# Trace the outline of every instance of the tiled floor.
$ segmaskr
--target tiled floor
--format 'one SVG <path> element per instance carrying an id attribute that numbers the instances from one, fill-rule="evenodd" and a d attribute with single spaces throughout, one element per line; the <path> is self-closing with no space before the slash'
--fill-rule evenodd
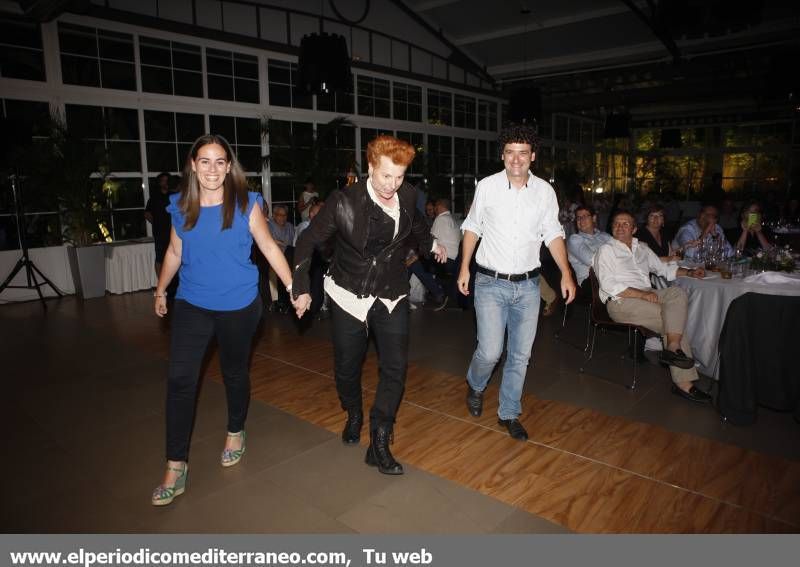
<path id="1" fill-rule="evenodd" d="M 529 533 L 566 531 L 563 525 L 602 532 L 603 510 L 596 510 L 589 525 L 517 494 L 513 505 L 487 495 L 491 490 L 477 491 L 409 465 L 403 478 L 386 477 L 363 465 L 363 448 L 343 447 L 335 433 L 264 403 L 255 392 L 248 422 L 248 454 L 239 466 L 223 470 L 218 464 L 225 419 L 224 394 L 217 380 L 204 380 L 193 438 L 188 492 L 165 510 L 150 507 L 148 496 L 162 469 L 163 414 L 168 328 L 150 313 L 150 295 L 142 293 L 81 302 L 73 297 L 49 302 L 45 312 L 37 302 L 0 306 L 0 343 L 3 364 L 0 412 L 12 466 L 4 467 L 0 530 L 10 532 L 196 532 Z M 564 411 L 563 425 L 553 430 L 537 429 L 537 440 L 559 448 L 562 462 L 572 450 L 581 451 L 581 459 L 563 469 L 584 468 L 591 455 L 601 456 L 604 463 L 639 471 L 635 443 L 657 444 L 672 432 L 682 433 L 685 445 L 665 446 L 664 450 L 691 450 L 697 454 L 697 488 L 710 473 L 723 479 L 746 466 L 754 451 L 783 463 L 800 461 L 800 429 L 789 415 L 761 410 L 756 425 L 742 429 L 721 422 L 711 407 L 692 405 L 670 394 L 667 376 L 657 365 L 643 365 L 640 386 L 632 392 L 621 386 L 629 379 L 630 364 L 617 356 L 624 348 L 625 338 L 612 334 L 600 335 L 591 375 L 578 372 L 583 364 L 582 351 L 567 343 L 582 344 L 583 325 L 577 312 L 558 342 L 552 338 L 559 322 L 542 318 L 525 389 L 537 401 L 524 409 L 533 425 L 539 412 Z M 474 325 L 471 314 L 452 309 L 436 313 L 420 310 L 412 312 L 410 357 L 414 367 L 430 379 L 409 387 L 398 427 L 424 411 L 452 405 L 452 393 L 435 378 L 463 376 L 474 346 Z M 328 322 L 318 322 L 300 336 L 290 317 L 266 315 L 253 373 L 267 367 L 280 373 L 321 372 L 330 362 L 310 356 L 294 367 L 270 346 L 276 333 L 310 344 L 329 340 Z M 710 525 L 728 531 L 716 505 L 689 491 L 676 495 L 665 485 L 642 491 L 674 512 L 675 531 L 708 531 Z M 739 485 L 734 480 L 714 484 L 712 498 L 746 504 L 748 495 L 729 496 Z M 704 468 L 704 441 L 727 455 L 723 469 Z M 639 512 L 627 529 L 649 531 L 652 503 Z M 601 488 L 616 476 L 600 467 L 591 482 Z M 442 435 L 455 430 L 431 413 L 424 418 L 442 424 Z M 592 432 L 608 425 L 612 433 L 595 440 Z M 614 495 L 587 495 L 600 506 Z M 753 529 L 772 531 L 760 518 Z M 399 445 L 400 450 L 414 444 L 406 436 Z M 635 476 L 613 486 L 639 483 Z M 679 486 L 692 484 L 685 478 L 675 478 Z M 337 411 L 336 399 L 323 401 Z M 656 471 L 667 479 L 670 471 Z"/>

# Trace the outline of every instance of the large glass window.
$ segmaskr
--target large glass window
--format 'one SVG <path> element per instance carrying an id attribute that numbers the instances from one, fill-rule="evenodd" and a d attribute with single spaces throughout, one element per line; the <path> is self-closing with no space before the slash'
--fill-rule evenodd
<path id="1" fill-rule="evenodd" d="M 309 166 L 312 159 L 311 150 L 314 141 L 313 124 L 302 122 L 294 122 L 279 120 L 269 120 L 269 131 L 270 167 L 272 173 L 296 175 L 301 176 L 310 172 Z"/>
<path id="2" fill-rule="evenodd" d="M 457 127 L 475 129 L 476 121 L 476 102 L 474 98 L 456 94 L 454 98 L 454 116 L 453 125 Z"/>
<path id="3" fill-rule="evenodd" d="M 202 66 L 202 55 L 200 47 L 186 44 L 146 37 L 139 37 L 142 86 L 142 91 L 157 93 L 185 96 L 203 97 Z"/>
<path id="4" fill-rule="evenodd" d="M 313 100 L 310 94 L 302 92 L 298 86 L 298 64 L 279 60 L 268 59 L 268 84 L 270 104 L 276 106 L 311 109 Z"/>
<path id="5" fill-rule="evenodd" d="M 477 140 L 477 146 L 478 150 L 477 159 L 478 175 L 482 177 L 495 173 L 504 168 L 501 160 L 497 141 Z M 541 147 L 536 156 L 536 162 L 539 162 L 543 155 Z"/>
<path id="6" fill-rule="evenodd" d="M 482 100 L 478 99 L 478 129 L 486 131 L 497 131 L 497 103 L 492 101 Z"/>
<path id="7" fill-rule="evenodd" d="M 453 183 L 453 194 L 452 211 L 455 213 L 461 213 L 466 215 L 467 208 L 471 205 L 474 196 L 476 184 L 476 177 L 468 175 L 459 175 L 454 178 Z"/>
<path id="8" fill-rule="evenodd" d="M 454 138 L 454 154 L 455 158 L 454 173 L 459 174 L 474 174 L 476 169 L 476 145 L 474 139 Z"/>
<path id="9" fill-rule="evenodd" d="M 114 240 L 127 240 L 146 236 L 146 222 L 144 218 L 144 197 L 142 179 L 138 177 L 120 178 L 111 177 L 107 179 L 97 179 L 92 181 L 98 186 L 102 185 L 102 194 L 106 195 L 108 200 L 108 211 L 104 216 L 109 220 L 105 228 L 109 232 L 104 236 L 109 236 Z"/>
<path id="10" fill-rule="evenodd" d="M 129 34 L 107 31 L 64 23 L 58 24 L 63 82 L 70 84 L 136 91 L 136 81 L 134 59 L 133 36 Z"/>
<path id="11" fill-rule="evenodd" d="M 441 125 L 453 125 L 452 112 L 452 93 L 429 88 L 427 97 L 428 105 L 428 122 L 432 124 Z"/>
<path id="12" fill-rule="evenodd" d="M 205 132 L 203 115 L 196 114 L 150 111 L 145 110 L 144 114 L 147 166 L 147 170 L 152 173 L 181 171 L 189 154 L 193 142 Z"/>
<path id="13" fill-rule="evenodd" d="M 422 122 L 422 88 L 417 86 L 394 81 L 393 84 L 393 94 L 394 100 L 393 104 L 394 114 L 394 119 L 418 122 Z"/>
<path id="14" fill-rule="evenodd" d="M 351 169 L 355 170 L 355 128 L 348 125 L 339 125 L 332 129 L 328 138 L 324 141 L 324 145 L 327 151 L 335 153 L 335 169 L 334 174 L 337 178 L 346 176 Z M 331 126 L 318 125 L 318 136 L 321 129 L 325 128 L 327 130 Z"/>
<path id="15" fill-rule="evenodd" d="M 261 124 L 258 118 L 219 116 L 211 115 L 209 119 L 211 132 L 221 135 L 232 145 L 238 159 L 245 171 L 252 172 L 258 172 L 262 170 L 261 136 Z"/>
<path id="16" fill-rule="evenodd" d="M 270 120 L 268 125 L 269 135 L 270 167 L 271 175 L 270 180 L 272 204 L 282 204 L 288 207 L 290 218 L 294 218 L 294 208 L 306 178 L 310 175 L 313 165 L 313 153 L 314 137 L 313 124 L 309 123 L 278 120 Z"/>
<path id="17" fill-rule="evenodd" d="M 107 172 L 141 172 L 141 158 L 139 148 L 139 132 L 137 110 L 131 109 L 74 105 L 66 105 L 66 119 L 67 125 L 73 133 L 90 141 Z"/>
<path id="18" fill-rule="evenodd" d="M 208 97 L 214 99 L 253 103 L 259 103 L 259 76 L 258 61 L 255 56 L 228 51 L 206 48 L 206 58 Z"/>
<path id="19" fill-rule="evenodd" d="M 389 81 L 375 78 L 367 76 L 359 75 L 357 81 L 358 114 L 362 115 L 386 118 L 390 118 L 391 114 L 391 104 L 390 85 Z"/>
<path id="20" fill-rule="evenodd" d="M 428 156 L 431 161 L 431 166 L 436 174 L 450 174 L 452 171 L 452 138 L 447 136 L 428 135 Z"/>
<path id="21" fill-rule="evenodd" d="M 316 94 L 317 110 L 341 113 L 342 114 L 352 114 L 354 111 L 354 96 L 351 88 L 346 92 L 332 92 L 328 94 Z"/>
<path id="22" fill-rule="evenodd" d="M 0 77 L 44 81 L 45 79 L 44 60 L 41 33 L 39 24 L 20 21 L 0 16 Z"/>
<path id="23" fill-rule="evenodd" d="M 102 165 L 102 175 L 93 180 L 97 195 L 103 195 L 103 200 L 97 203 L 104 220 L 100 227 L 102 236 L 116 240 L 146 236 L 146 226 L 143 213 L 144 201 L 141 173 L 142 167 L 139 146 L 140 133 L 137 110 L 132 109 L 75 105 L 66 105 L 66 124 L 72 133 L 87 140 Z"/>

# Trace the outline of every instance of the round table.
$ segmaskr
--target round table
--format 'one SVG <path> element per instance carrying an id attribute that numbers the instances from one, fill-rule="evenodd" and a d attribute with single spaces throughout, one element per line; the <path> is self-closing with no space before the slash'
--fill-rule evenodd
<path id="1" fill-rule="evenodd" d="M 718 377 L 719 369 L 718 342 L 728 308 L 733 300 L 742 295 L 749 292 L 772 295 L 800 296 L 800 273 L 781 274 L 796 280 L 796 283 L 773 284 L 751 283 L 741 279 L 723 279 L 718 272 L 707 272 L 706 278 L 702 279 L 686 277 L 678 277 L 675 283 L 686 291 L 689 299 L 686 333 L 693 351 L 693 356 L 697 362 L 699 371 L 709 376 Z"/>

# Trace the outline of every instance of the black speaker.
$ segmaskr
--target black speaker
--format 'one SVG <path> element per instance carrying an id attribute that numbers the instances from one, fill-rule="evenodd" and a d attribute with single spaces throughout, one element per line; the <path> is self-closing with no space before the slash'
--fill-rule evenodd
<path id="1" fill-rule="evenodd" d="M 298 87 L 301 91 L 316 94 L 325 94 L 337 91 L 349 91 L 352 87 L 352 78 L 346 41 L 342 35 L 322 33 L 306 35 L 301 39 L 298 67 L 299 76 Z"/>
<path id="2" fill-rule="evenodd" d="M 539 88 L 527 86 L 515 89 L 510 92 L 509 97 L 509 103 L 508 116 L 510 121 L 517 123 L 537 124 L 542 118 L 542 110 L 541 93 Z"/>
<path id="3" fill-rule="evenodd" d="M 630 116 L 627 114 L 611 113 L 606 116 L 603 138 L 609 139 L 618 138 L 630 138 Z"/>

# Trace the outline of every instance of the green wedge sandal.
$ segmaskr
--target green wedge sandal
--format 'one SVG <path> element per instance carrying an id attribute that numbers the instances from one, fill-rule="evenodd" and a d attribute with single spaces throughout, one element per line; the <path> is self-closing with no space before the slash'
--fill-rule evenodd
<path id="1" fill-rule="evenodd" d="M 168 470 L 181 473 L 172 486 L 159 485 L 152 493 L 151 502 L 153 506 L 164 506 L 169 504 L 178 496 L 185 492 L 186 483 L 188 472 L 188 463 L 184 463 L 183 468 L 179 468 L 168 466 Z"/>
<path id="2" fill-rule="evenodd" d="M 227 433 L 228 437 L 242 437 L 242 446 L 239 450 L 227 449 L 223 450 L 221 457 L 221 465 L 224 467 L 230 467 L 236 465 L 242 458 L 246 450 L 246 434 L 244 430 L 237 433 Z"/>

